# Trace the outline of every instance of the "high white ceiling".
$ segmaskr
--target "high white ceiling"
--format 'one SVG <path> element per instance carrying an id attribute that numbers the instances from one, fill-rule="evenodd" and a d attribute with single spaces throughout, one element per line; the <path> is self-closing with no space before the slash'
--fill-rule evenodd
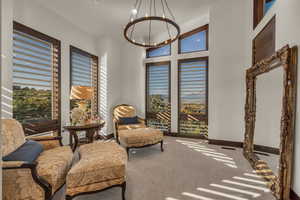
<path id="1" fill-rule="evenodd" d="M 120 32 L 128 22 L 131 11 L 135 3 L 135 0 L 35 0 L 39 3 L 67 20 L 82 30 L 95 36 L 99 36 L 109 34 L 120 33 Z M 181 24 L 194 18 L 204 13 L 207 13 L 209 6 L 217 0 L 167 0 L 168 4 L 175 16 L 177 24 Z M 155 1 L 160 2 L 160 0 Z M 150 0 L 143 0 L 148 1 Z"/>

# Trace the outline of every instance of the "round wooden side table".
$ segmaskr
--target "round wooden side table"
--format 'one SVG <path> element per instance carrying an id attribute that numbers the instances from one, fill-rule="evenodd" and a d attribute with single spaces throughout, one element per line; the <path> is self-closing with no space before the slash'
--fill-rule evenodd
<path id="1" fill-rule="evenodd" d="M 94 140 L 95 136 L 99 136 L 98 135 L 97 133 L 104 127 L 105 123 L 104 121 L 99 121 L 101 122 L 87 124 L 83 125 L 76 125 L 64 126 L 63 128 L 68 131 L 69 131 L 70 135 L 69 137 L 70 139 L 70 145 L 73 152 L 76 150 L 77 146 L 81 144 L 92 143 Z M 81 131 L 85 131 L 86 133 L 86 138 L 79 139 L 78 135 L 77 133 Z M 74 138 L 74 142 L 73 144 L 73 140 Z"/>

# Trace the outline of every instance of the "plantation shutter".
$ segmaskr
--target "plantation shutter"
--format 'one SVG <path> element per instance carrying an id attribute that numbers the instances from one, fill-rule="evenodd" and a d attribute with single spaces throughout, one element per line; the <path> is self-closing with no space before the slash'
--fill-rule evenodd
<path id="1" fill-rule="evenodd" d="M 153 63 L 147 65 L 147 86 L 146 105 L 147 103 L 146 113 L 147 125 L 157 128 L 163 131 L 169 132 L 170 130 L 171 117 L 170 102 L 170 65 L 169 61 L 164 63 Z"/>
<path id="2" fill-rule="evenodd" d="M 13 114 L 14 118 L 23 123 L 26 135 L 34 134 L 51 131 L 57 131 L 54 133 L 60 133 L 60 41 L 57 40 L 14 21 L 13 42 Z M 38 125 L 42 123 L 42 126 Z"/>
<path id="3" fill-rule="evenodd" d="M 78 86 L 85 86 L 92 87 L 93 89 L 93 95 L 91 103 L 91 110 L 93 115 L 98 115 L 98 91 L 99 87 L 98 76 L 99 71 L 98 62 L 98 57 L 90 54 L 75 47 L 71 46 L 71 86 L 75 85 Z"/>
<path id="4" fill-rule="evenodd" d="M 208 119 L 207 102 L 207 91 L 208 87 L 207 82 L 208 68 L 207 63 L 208 65 L 207 59 L 200 59 L 195 59 L 183 60 L 179 61 L 179 101 L 180 105 L 179 116 L 179 130 L 180 134 L 195 135 L 203 134 L 207 136 L 207 123 Z"/>

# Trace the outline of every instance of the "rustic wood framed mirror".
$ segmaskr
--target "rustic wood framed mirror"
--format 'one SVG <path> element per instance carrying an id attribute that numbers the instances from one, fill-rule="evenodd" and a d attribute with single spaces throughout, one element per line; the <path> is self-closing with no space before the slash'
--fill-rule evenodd
<path id="1" fill-rule="evenodd" d="M 254 170 L 266 180 L 271 191 L 278 200 L 289 200 L 290 198 L 291 178 L 293 154 L 293 142 L 295 127 L 296 96 L 297 78 L 297 61 L 298 51 L 297 47 L 290 48 L 289 46 L 285 46 L 270 57 L 256 64 L 247 70 L 246 75 L 246 82 L 247 92 L 245 108 L 245 126 L 244 155 L 249 161 Z M 283 86 L 280 92 L 282 94 L 281 105 L 279 107 L 281 114 L 278 119 L 278 123 L 280 123 L 279 137 L 279 157 L 277 165 L 278 172 L 271 169 L 266 161 L 260 158 L 254 151 L 254 138 L 257 133 L 255 130 L 257 115 L 257 91 L 257 79 L 264 75 L 268 76 L 268 72 L 281 68 L 282 73 L 281 74 L 283 81 Z M 265 132 L 262 134 L 273 134 L 271 133 Z M 275 79 L 271 81 L 279 81 Z"/>

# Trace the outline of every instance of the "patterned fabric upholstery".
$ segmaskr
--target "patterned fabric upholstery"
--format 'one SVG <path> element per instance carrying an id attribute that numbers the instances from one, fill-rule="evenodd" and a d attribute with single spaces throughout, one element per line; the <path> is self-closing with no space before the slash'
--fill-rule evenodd
<path id="1" fill-rule="evenodd" d="M 36 161 L 37 163 L 36 170 L 38 175 L 52 186 L 52 193 L 56 192 L 57 189 L 64 184 L 67 173 L 71 166 L 73 154 L 69 146 L 61 147 L 59 144 L 59 140 L 52 140 L 53 136 L 44 136 L 42 137 L 31 137 L 30 139 L 40 142 L 44 147 L 44 151 L 39 156 Z M 45 200 L 45 191 L 33 178 L 31 169 L 27 168 L 18 168 L 25 162 L 19 161 L 2 162 L 3 176 L 3 200 Z M 2 119 L 3 148 L 2 151 L 3 155 L 7 155 L 21 146 L 25 141 L 25 136 L 21 124 L 13 119 Z M 17 169 L 5 169 L 13 167 Z M 38 140 L 43 139 L 43 142 Z"/>
<path id="2" fill-rule="evenodd" d="M 25 169 L 7 169 L 2 173 L 3 177 L 2 183 L 3 191 L 3 197 L 2 195 L 3 200 L 44 200 L 45 198 L 44 194 L 44 190 L 34 181 L 32 177 L 31 170 L 27 168 Z M 11 161 L 9 162 L 3 162 L 3 166 L 1 167 L 17 167 L 22 165 L 23 163 L 18 161 L 18 162 Z"/>
<path id="3" fill-rule="evenodd" d="M 134 107 L 129 105 L 119 105 L 121 106 L 117 106 L 114 110 L 114 116 L 117 120 L 121 117 L 135 117 L 136 115 L 136 111 Z"/>
<path id="4" fill-rule="evenodd" d="M 144 124 L 132 124 L 128 125 L 119 125 L 118 127 L 118 131 L 125 130 L 129 130 L 141 128 L 146 128 L 146 125 Z"/>
<path id="5" fill-rule="evenodd" d="M 73 196 L 77 194 L 85 192 L 97 191 L 111 186 L 116 185 L 122 184 L 125 180 L 125 171 L 127 160 L 127 156 L 125 150 L 116 143 L 114 142 L 108 142 L 98 141 L 93 143 L 84 145 L 79 148 L 80 160 L 75 165 L 69 172 L 67 176 L 67 195 Z"/>
<path id="6" fill-rule="evenodd" d="M 37 167 L 37 171 L 39 175 L 40 176 L 46 180 L 52 187 L 52 191 L 53 193 L 63 185 L 66 181 L 66 176 L 71 167 L 72 163 L 73 155 L 71 148 L 69 146 L 65 146 L 63 147 L 59 147 L 55 148 L 45 151 L 41 154 L 37 160 L 38 164 Z"/>
<path id="7" fill-rule="evenodd" d="M 2 156 L 5 156 L 14 151 L 23 144 L 25 143 L 25 137 L 23 129 L 21 124 L 17 121 L 13 119 L 1 119 L 2 131 L 2 141 L 3 139 L 2 146 Z"/>
<path id="8" fill-rule="evenodd" d="M 52 139 L 56 137 L 54 136 L 35 136 L 33 137 L 27 137 L 27 139 L 29 139 L 37 141 L 41 144 L 43 145 L 43 149 L 46 150 L 52 149 L 53 148 L 60 147 L 60 142 L 57 138 L 57 140 L 54 140 Z"/>
<path id="9" fill-rule="evenodd" d="M 155 144 L 163 140 L 163 134 L 160 130 L 151 128 L 138 128 L 140 129 L 124 130 L 119 131 L 119 140 L 122 145 L 126 147 L 140 147 L 152 144 Z"/>

